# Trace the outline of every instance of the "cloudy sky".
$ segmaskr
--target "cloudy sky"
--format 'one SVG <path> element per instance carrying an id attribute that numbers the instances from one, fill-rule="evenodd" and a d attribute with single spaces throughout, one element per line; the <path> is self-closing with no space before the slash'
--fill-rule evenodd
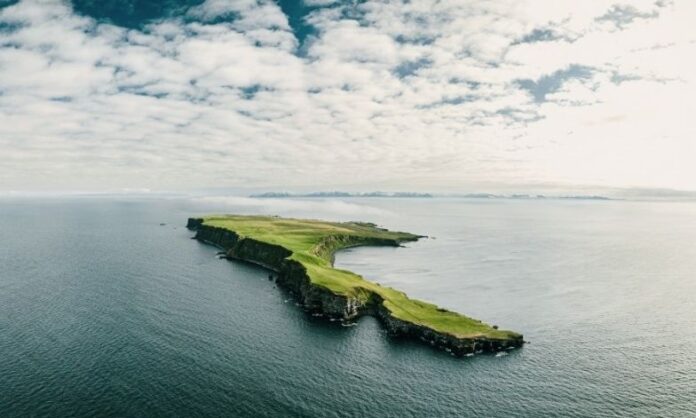
<path id="1" fill-rule="evenodd" d="M 338 188 L 472 191 L 507 185 L 552 185 L 696 189 L 696 138 L 693 112 L 696 106 L 696 2 L 690 0 L 572 1 L 550 0 L 276 1 L 254 0 L 20 0 L 0 0 L 0 190 L 93 190 L 123 188 L 163 190 L 223 186 Z"/>

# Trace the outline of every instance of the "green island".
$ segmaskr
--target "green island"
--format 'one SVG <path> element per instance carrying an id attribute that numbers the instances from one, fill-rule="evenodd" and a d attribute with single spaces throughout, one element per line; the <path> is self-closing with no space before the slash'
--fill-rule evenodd
<path id="1" fill-rule="evenodd" d="M 333 264 L 335 252 L 344 248 L 367 245 L 398 246 L 404 242 L 415 241 L 423 237 L 409 233 L 389 231 L 370 223 L 354 222 L 329 222 L 317 220 L 292 219 L 269 216 L 218 215 L 201 218 L 190 218 L 187 227 L 197 231 L 196 239 L 224 248 L 226 257 L 258 264 L 279 274 L 276 283 L 294 293 L 307 310 L 333 319 L 350 320 L 368 313 L 380 319 L 391 335 L 413 337 L 456 355 L 468 355 L 483 352 L 493 352 L 520 347 L 524 342 L 521 334 L 499 329 L 467 316 L 441 308 L 433 304 L 409 298 L 405 293 L 370 281 L 350 271 L 334 268 Z"/>

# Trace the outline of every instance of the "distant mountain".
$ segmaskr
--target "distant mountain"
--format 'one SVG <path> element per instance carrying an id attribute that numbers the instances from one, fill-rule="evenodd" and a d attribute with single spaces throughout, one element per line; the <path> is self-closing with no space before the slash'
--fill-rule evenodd
<path id="1" fill-rule="evenodd" d="M 482 193 L 450 194 L 434 195 L 430 193 L 408 192 L 382 192 L 380 191 L 368 192 L 321 191 L 323 192 L 294 193 L 286 192 L 268 192 L 249 195 L 253 198 L 372 198 L 426 198 L 441 197 L 479 199 L 514 199 L 523 200 L 546 199 L 587 200 L 614 200 L 608 197 L 596 195 L 552 195 L 530 194 L 502 194 Z"/>
<path id="2" fill-rule="evenodd" d="M 255 194 L 250 195 L 250 197 L 259 198 L 282 198 L 291 197 L 293 196 L 289 193 L 283 192 L 265 192 L 267 193 Z"/>
<path id="3" fill-rule="evenodd" d="M 343 198 L 352 197 L 358 197 L 367 198 L 371 197 L 394 198 L 429 198 L 434 197 L 428 193 L 404 192 L 366 192 L 356 193 L 337 191 L 330 191 L 328 192 L 292 193 L 284 192 L 269 192 L 249 195 L 250 197 L 257 198 L 334 198 L 339 197 Z"/>
<path id="4" fill-rule="evenodd" d="M 472 198 L 479 199 L 520 199 L 524 200 L 529 199 L 558 199 L 581 200 L 614 200 L 608 197 L 593 195 L 587 195 L 549 196 L 538 194 L 534 195 L 524 194 L 518 194 L 502 195 L 487 193 L 469 193 L 471 194 L 456 195 L 452 195 L 452 197 Z"/>
<path id="5" fill-rule="evenodd" d="M 614 200 L 608 197 L 592 195 L 590 196 L 578 195 L 580 196 L 561 196 L 557 198 L 562 199 L 566 199 L 585 200 Z"/>

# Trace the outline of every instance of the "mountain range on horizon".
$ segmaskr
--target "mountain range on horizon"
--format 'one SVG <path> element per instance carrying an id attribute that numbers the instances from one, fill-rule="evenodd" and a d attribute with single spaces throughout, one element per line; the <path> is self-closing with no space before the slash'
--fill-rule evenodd
<path id="1" fill-rule="evenodd" d="M 504 194 L 482 193 L 460 193 L 440 194 L 416 192 L 384 192 L 380 191 L 366 192 L 324 191 L 301 193 L 283 192 L 266 192 L 248 195 L 252 198 L 336 198 L 347 197 L 370 198 L 424 198 L 447 197 L 486 199 L 562 199 L 585 200 L 617 200 L 609 197 L 597 195 L 554 195 L 532 194 Z"/>

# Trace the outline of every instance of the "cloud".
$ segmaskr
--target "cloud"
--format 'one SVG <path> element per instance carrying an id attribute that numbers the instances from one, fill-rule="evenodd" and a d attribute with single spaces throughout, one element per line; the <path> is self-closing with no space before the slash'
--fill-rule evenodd
<path id="1" fill-rule="evenodd" d="M 690 1 L 581 2 L 531 1 L 305 2 L 293 9 L 288 3 L 260 0 L 231 2 L 218 0 L 166 2 L 149 14 L 117 12 L 95 2 L 23 1 L 0 7 L 0 189 L 95 189 L 137 188 L 166 189 L 214 186 L 354 186 L 372 190 L 376 186 L 438 190 L 470 188 L 483 183 L 515 184 L 544 183 L 695 188 L 693 130 L 685 113 L 696 104 L 696 37 L 689 19 L 696 9 Z"/>

